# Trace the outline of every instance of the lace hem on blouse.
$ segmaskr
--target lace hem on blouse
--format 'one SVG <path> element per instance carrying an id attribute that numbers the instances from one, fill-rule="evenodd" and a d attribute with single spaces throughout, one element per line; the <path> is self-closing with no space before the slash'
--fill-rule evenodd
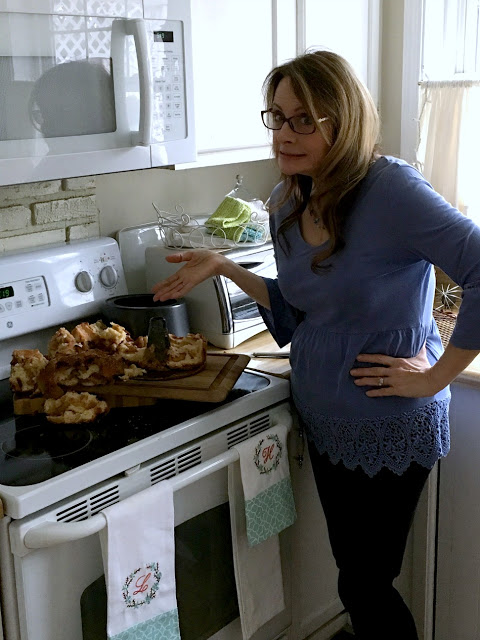
<path id="1" fill-rule="evenodd" d="M 403 474 L 413 460 L 425 468 L 432 468 L 438 458 L 447 456 L 450 446 L 450 438 L 448 413 L 450 397 L 441 401 L 435 401 L 423 407 L 397 415 L 375 418 L 349 419 L 324 416 L 296 403 L 297 408 L 305 425 L 308 438 L 312 440 L 320 454 L 326 452 L 334 465 L 340 461 L 349 469 L 359 466 L 371 477 L 385 467 L 399 475 Z"/>

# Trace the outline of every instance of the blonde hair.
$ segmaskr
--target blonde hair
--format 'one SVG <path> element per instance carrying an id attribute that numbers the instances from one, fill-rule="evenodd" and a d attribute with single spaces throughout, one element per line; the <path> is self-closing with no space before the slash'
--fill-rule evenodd
<path id="1" fill-rule="evenodd" d="M 380 125 L 376 107 L 370 94 L 358 78 L 349 63 L 339 55 L 329 51 L 322 50 L 304 54 L 273 69 L 266 78 L 263 86 L 266 108 L 271 108 L 277 88 L 282 79 L 289 78 L 295 95 L 315 121 L 327 117 L 327 121 L 318 125 L 330 147 L 316 174 L 310 179 L 305 176 L 282 176 L 285 182 L 285 193 L 279 206 L 294 194 L 296 201 L 295 210 L 283 220 L 279 227 L 279 233 L 283 234 L 299 220 L 309 200 L 317 216 L 320 216 L 330 236 L 329 246 L 313 258 L 312 269 L 316 271 L 328 266 L 318 264 L 344 247 L 344 228 L 349 206 L 355 195 L 355 189 L 363 179 L 376 156 Z"/>

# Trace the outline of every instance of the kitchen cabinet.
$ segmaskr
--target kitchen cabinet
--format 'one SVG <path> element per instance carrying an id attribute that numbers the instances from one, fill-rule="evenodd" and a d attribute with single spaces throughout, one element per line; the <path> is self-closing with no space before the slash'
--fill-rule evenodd
<path id="1" fill-rule="evenodd" d="M 466 382 L 452 384 L 451 421 L 451 452 L 440 464 L 439 497 L 435 623 L 435 640 L 469 640 L 480 637 L 480 430 L 480 380 L 475 384 Z"/>
<path id="2" fill-rule="evenodd" d="M 291 566 L 292 592 L 292 624 L 290 640 L 302 640 L 315 632 L 315 640 L 327 640 L 347 622 L 347 617 L 337 592 L 337 583 L 338 571 L 331 551 L 325 519 L 318 495 L 307 449 L 303 465 L 300 469 L 296 461 L 292 459 L 291 474 L 297 512 L 297 519 L 291 529 Z M 291 451 L 292 458 L 297 452 Z"/>
<path id="3" fill-rule="evenodd" d="M 337 52 L 349 60 L 376 100 L 378 95 L 380 24 L 380 0 L 339 0 L 333 4 L 330 0 L 244 0 L 241 4 L 236 0 L 192 0 L 192 42 L 195 100 L 195 117 L 198 157 L 197 163 L 178 165 L 177 169 L 268 158 L 271 154 L 268 131 L 263 127 L 259 114 L 263 107 L 262 84 L 271 68 L 310 48 L 326 48 Z"/>
<path id="4" fill-rule="evenodd" d="M 289 451 L 292 459 L 291 474 L 297 512 L 297 520 L 291 529 L 292 626 L 290 640 L 302 640 L 311 636 L 316 640 L 328 640 L 348 622 L 348 616 L 338 596 L 337 587 L 338 572 L 330 546 L 327 527 L 322 507 L 318 496 L 307 449 L 303 466 L 299 468 L 295 457 L 298 453 L 298 449 Z M 430 483 L 428 483 L 422 495 L 408 540 L 401 573 L 394 583 L 414 615 L 420 640 L 431 640 L 431 603 L 428 599 L 433 573 L 428 552 L 434 539 L 431 523 L 432 500 Z M 431 476 L 435 484 L 435 473 Z"/>

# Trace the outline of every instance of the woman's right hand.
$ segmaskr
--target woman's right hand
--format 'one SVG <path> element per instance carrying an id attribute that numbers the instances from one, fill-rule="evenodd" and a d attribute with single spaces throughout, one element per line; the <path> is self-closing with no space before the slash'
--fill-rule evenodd
<path id="1" fill-rule="evenodd" d="M 193 251 L 189 250 L 184 252 L 172 254 L 166 257 L 167 261 L 173 263 L 185 263 L 177 272 L 165 279 L 156 283 L 152 288 L 154 295 L 154 301 L 164 301 L 168 299 L 179 298 L 185 295 L 197 285 L 210 277 L 221 274 L 221 266 L 227 259 L 221 254 L 210 250 L 202 249 L 198 249 Z"/>

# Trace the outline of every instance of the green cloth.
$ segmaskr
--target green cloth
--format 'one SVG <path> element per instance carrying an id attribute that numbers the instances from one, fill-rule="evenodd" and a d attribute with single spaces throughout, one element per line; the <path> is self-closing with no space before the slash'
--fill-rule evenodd
<path id="1" fill-rule="evenodd" d="M 237 227 L 245 224 L 250 220 L 251 214 L 251 209 L 249 204 L 239 199 L 234 198 L 227 195 L 217 208 L 215 212 L 209 217 L 205 223 L 206 226 L 210 228 L 217 228 L 228 229 Z"/>

